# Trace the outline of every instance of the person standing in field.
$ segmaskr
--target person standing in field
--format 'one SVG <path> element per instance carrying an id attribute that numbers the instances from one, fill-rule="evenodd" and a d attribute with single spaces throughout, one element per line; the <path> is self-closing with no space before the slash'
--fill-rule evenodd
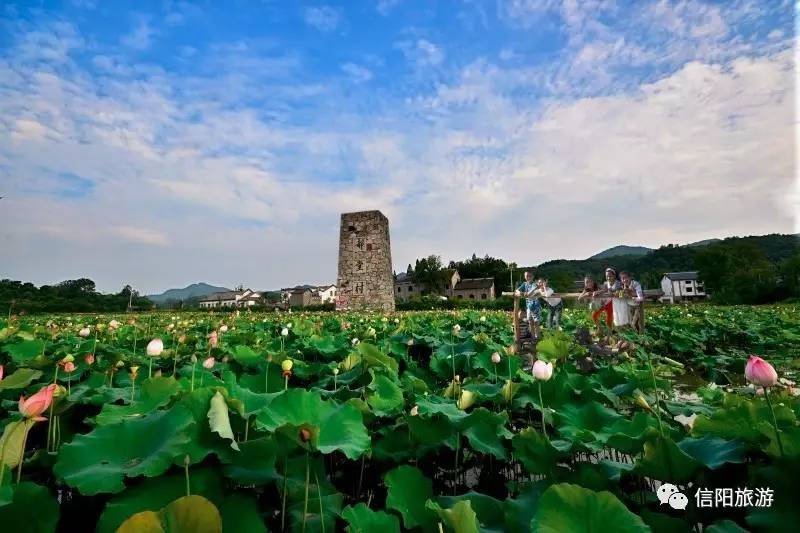
<path id="1" fill-rule="evenodd" d="M 621 289 L 621 284 L 617 278 L 617 272 L 612 266 L 605 269 L 605 276 L 606 280 L 601 289 L 593 293 L 593 297 L 602 297 L 599 308 L 592 313 L 592 318 L 599 330 L 599 319 L 602 314 L 605 314 L 605 323 L 609 330 L 613 330 L 614 325 L 613 316 L 613 299 L 614 293 L 618 293 Z"/>
<path id="2" fill-rule="evenodd" d="M 640 333 L 642 330 L 643 307 L 644 297 L 642 286 L 639 282 L 632 279 L 630 273 L 626 271 L 620 271 L 620 279 L 623 296 L 629 299 L 628 304 L 633 312 L 632 317 L 629 323 Z"/>
<path id="3" fill-rule="evenodd" d="M 526 297 L 526 317 L 533 337 L 538 339 L 539 327 L 541 320 L 541 306 L 539 302 L 538 295 L 533 295 L 538 286 L 534 283 L 532 273 L 527 270 L 524 274 L 525 281 L 519 285 L 515 291 L 515 297 L 519 297 L 523 295 Z"/>
<path id="4" fill-rule="evenodd" d="M 559 328 L 563 309 L 563 302 L 561 298 L 553 296 L 555 290 L 548 286 L 548 280 L 544 278 L 540 278 L 537 282 L 538 287 L 537 291 L 546 304 L 548 312 L 547 327 L 551 330 L 554 326 Z"/>

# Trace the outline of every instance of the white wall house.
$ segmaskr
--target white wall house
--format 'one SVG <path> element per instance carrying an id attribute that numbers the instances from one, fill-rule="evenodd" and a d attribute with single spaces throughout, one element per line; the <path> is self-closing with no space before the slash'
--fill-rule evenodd
<path id="1" fill-rule="evenodd" d="M 321 286 L 316 289 L 319 295 L 320 301 L 322 304 L 329 303 L 335 303 L 337 292 L 335 285 L 331 285 L 327 286 Z"/>
<path id="2" fill-rule="evenodd" d="M 709 297 L 705 290 L 703 282 L 699 280 L 697 271 L 689 271 L 685 272 L 675 272 L 665 273 L 661 282 L 661 289 L 663 293 L 661 300 L 666 302 L 673 303 L 686 300 L 703 299 Z"/>
<path id="3" fill-rule="evenodd" d="M 204 308 L 233 307 L 250 307 L 258 304 L 261 300 L 261 294 L 249 289 L 238 291 L 217 292 L 206 296 L 199 301 L 199 307 Z"/>

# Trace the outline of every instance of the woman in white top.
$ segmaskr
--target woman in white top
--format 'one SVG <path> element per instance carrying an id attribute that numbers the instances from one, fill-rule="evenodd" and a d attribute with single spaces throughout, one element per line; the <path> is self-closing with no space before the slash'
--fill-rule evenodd
<path id="1" fill-rule="evenodd" d="M 548 286 L 548 281 L 543 278 L 537 279 L 537 288 L 535 293 L 544 300 L 548 310 L 547 328 L 559 327 L 562 313 L 563 311 L 563 302 L 561 298 L 553 296 L 554 290 Z"/>

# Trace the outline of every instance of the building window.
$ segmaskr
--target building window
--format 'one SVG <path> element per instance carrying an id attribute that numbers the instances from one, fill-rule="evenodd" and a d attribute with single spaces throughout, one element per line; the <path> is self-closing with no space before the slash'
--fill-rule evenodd
<path id="1" fill-rule="evenodd" d="M 483 300 L 487 299 L 487 294 L 483 293 L 481 295 L 481 299 Z"/>
<path id="2" fill-rule="evenodd" d="M 409 286 L 408 288 L 408 292 L 412 292 L 413 290 L 413 286 Z"/>
<path id="3" fill-rule="evenodd" d="M 693 290 L 693 289 L 694 288 L 686 286 L 688 287 L 685 287 L 685 292 L 689 293 L 694 291 Z"/>
<path id="4" fill-rule="evenodd" d="M 458 296 L 457 294 L 457 298 L 459 299 L 462 299 L 463 297 L 463 296 L 459 294 Z"/>
<path id="5" fill-rule="evenodd" d="M 475 299 L 475 295 L 474 294 L 470 294 L 469 297 L 471 299 Z"/>
<path id="6" fill-rule="evenodd" d="M 399 293 L 401 292 L 401 288 L 399 285 L 397 288 L 397 292 Z"/>

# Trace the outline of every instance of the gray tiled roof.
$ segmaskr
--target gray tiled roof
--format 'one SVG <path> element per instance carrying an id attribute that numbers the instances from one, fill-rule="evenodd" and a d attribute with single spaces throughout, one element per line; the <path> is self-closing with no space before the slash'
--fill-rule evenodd
<path id="1" fill-rule="evenodd" d="M 665 273 L 665 276 L 674 281 L 693 280 L 698 280 L 698 271 L 684 271 L 682 272 L 673 272 Z"/>

